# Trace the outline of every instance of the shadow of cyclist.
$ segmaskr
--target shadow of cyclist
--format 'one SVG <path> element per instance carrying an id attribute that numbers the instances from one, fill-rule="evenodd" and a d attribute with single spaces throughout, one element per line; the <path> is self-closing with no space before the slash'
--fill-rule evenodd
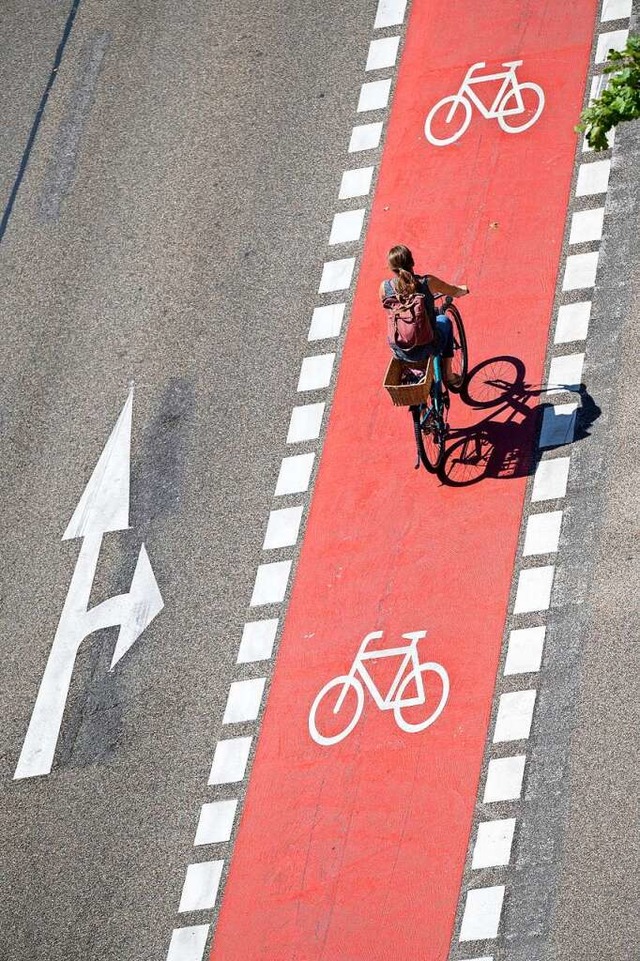
<path id="1" fill-rule="evenodd" d="M 534 400 L 544 392 L 544 387 L 527 384 L 525 378 L 525 366 L 518 357 L 500 356 L 483 361 L 470 372 L 461 397 L 467 405 L 478 411 L 491 410 L 488 414 L 471 426 L 452 430 L 449 435 L 449 445 L 439 472 L 441 483 L 451 486 L 470 486 L 487 477 L 506 480 L 529 475 L 533 472 L 537 459 L 535 440 L 540 420 L 549 404 L 536 405 Z M 581 439 L 589 435 L 589 429 L 601 412 L 582 384 L 577 389 L 582 401 L 576 417 L 576 430 L 571 432 L 571 440 Z"/>

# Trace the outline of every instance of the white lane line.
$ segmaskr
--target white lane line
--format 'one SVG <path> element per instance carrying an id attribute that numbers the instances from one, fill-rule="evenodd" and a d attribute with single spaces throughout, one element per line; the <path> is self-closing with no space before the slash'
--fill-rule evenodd
<path id="1" fill-rule="evenodd" d="M 252 742 L 251 736 L 224 739 L 217 743 L 208 782 L 209 785 L 218 785 L 242 781 L 244 777 Z"/>
<path id="2" fill-rule="evenodd" d="M 575 212 L 572 216 L 569 240 L 569 244 L 592 242 L 600 240 L 603 232 L 604 216 L 605 211 L 604 208 L 599 208 Z"/>
<path id="3" fill-rule="evenodd" d="M 541 664 L 546 631 L 546 627 L 544 625 L 528 628 L 511 630 L 509 638 L 507 656 L 504 671 L 505 676 L 527 673 L 534 673 L 539 671 Z"/>
<path id="4" fill-rule="evenodd" d="M 315 457 L 314 452 L 305 454 L 295 455 L 283 458 L 275 490 L 275 496 L 283 496 L 289 494 L 305 492 L 308 488 Z"/>
<path id="5" fill-rule="evenodd" d="M 552 459 L 540 461 L 536 469 L 531 499 L 534 503 L 548 500 L 565 498 L 570 464 L 570 457 L 561 457 Z"/>
<path id="6" fill-rule="evenodd" d="M 187 869 L 178 911 L 180 913 L 210 909 L 214 907 L 224 863 L 221 859 L 213 861 L 190 864 Z"/>
<path id="7" fill-rule="evenodd" d="M 262 564 L 258 566 L 254 587 L 250 603 L 252 607 L 268 605 L 282 602 L 285 596 L 291 569 L 292 561 L 286 560 L 277 562 Z"/>
<path id="8" fill-rule="evenodd" d="M 609 77 L 605 74 L 592 77 L 589 104 L 590 106 L 594 100 L 598 98 L 607 85 Z M 609 149 L 613 146 L 615 135 L 615 128 L 613 128 L 607 133 L 606 137 Z M 592 153 L 593 149 L 589 145 L 585 134 L 583 141 L 582 152 Z"/>
<path id="9" fill-rule="evenodd" d="M 504 885 L 494 886 L 469 890 L 467 894 L 459 938 L 460 942 L 491 939 L 497 937 L 505 889 Z"/>
<path id="10" fill-rule="evenodd" d="M 477 836 L 473 850 L 472 869 L 480 869 L 488 867 L 504 866 L 509 864 L 516 821 L 514 817 L 483 822 L 479 824 Z"/>
<path id="11" fill-rule="evenodd" d="M 578 403 L 570 403 L 550 406 L 544 409 L 539 445 L 540 449 L 563 446 L 572 442 L 574 438 Z"/>
<path id="12" fill-rule="evenodd" d="M 629 33 L 629 29 L 620 30 L 603 33 L 598 38 L 595 60 L 596 63 L 603 63 L 607 58 L 608 53 L 610 49 L 618 51 L 622 50 L 626 44 Z"/>
<path id="13" fill-rule="evenodd" d="M 365 167 L 347 170 L 343 173 L 339 193 L 339 199 L 349 199 L 368 195 L 370 191 L 374 170 L 373 166 Z"/>
<path id="14" fill-rule="evenodd" d="M 403 23 L 405 15 L 407 0 L 379 0 L 376 16 L 374 24 L 374 29 L 378 29 L 391 26 L 395 26 Z"/>
<path id="15" fill-rule="evenodd" d="M 514 609 L 514 614 L 543 611 L 549 608 L 555 567 L 550 565 L 525 569 L 520 571 Z"/>
<path id="16" fill-rule="evenodd" d="M 348 149 L 348 153 L 353 153 L 376 148 L 379 146 L 381 138 L 383 125 L 381 121 L 367 124 L 354 126 L 352 132 Z"/>
<path id="17" fill-rule="evenodd" d="M 561 306 L 559 310 L 554 339 L 554 344 L 563 344 L 586 339 L 588 330 L 591 312 L 591 301 L 583 301 Z"/>
<path id="18" fill-rule="evenodd" d="M 521 793 L 526 759 L 525 754 L 511 757 L 492 759 L 489 763 L 487 777 L 483 799 L 484 804 L 502 801 L 515 800 L 519 798 Z"/>
<path id="19" fill-rule="evenodd" d="M 298 392 L 307 392 L 325 388 L 329 386 L 335 358 L 335 353 L 327 353 L 327 354 L 305 357 L 302 362 L 297 389 Z"/>
<path id="20" fill-rule="evenodd" d="M 531 556 L 558 552 L 558 548 L 563 514 L 563 511 L 552 511 L 543 513 L 533 514 L 528 517 L 523 552 L 523 556 Z"/>
<path id="21" fill-rule="evenodd" d="M 611 164 L 611 160 L 602 160 L 581 164 L 579 168 L 576 189 L 576 196 L 587 196 L 596 195 L 607 191 L 610 174 Z"/>
<path id="22" fill-rule="evenodd" d="M 464 961 L 494 961 L 494 960 L 493 956 L 482 956 L 484 957 L 479 957 L 467 959 L 464 959 Z"/>
<path id="23" fill-rule="evenodd" d="M 297 541 L 303 512 L 303 505 L 275 510 L 271 511 L 269 517 L 263 545 L 263 550 L 270 550 L 295 545 Z"/>
<path id="24" fill-rule="evenodd" d="M 552 358 L 546 390 L 550 393 L 566 391 L 577 391 L 581 386 L 585 353 L 576 353 Z"/>
<path id="25" fill-rule="evenodd" d="M 533 714 L 537 693 L 535 689 L 504 693 L 500 697 L 493 742 L 498 743 L 528 739 L 533 719 Z"/>
<path id="26" fill-rule="evenodd" d="M 399 47 L 400 39 L 399 35 L 373 40 L 370 43 L 365 70 L 368 71 L 389 68 L 395 66 Z"/>
<path id="27" fill-rule="evenodd" d="M 210 924 L 199 925 L 173 929 L 166 961 L 202 961 L 209 931 Z"/>
<path id="28" fill-rule="evenodd" d="M 365 208 L 343 211 L 335 214 L 333 220 L 329 240 L 329 245 L 333 245 L 356 241 L 360 239 L 365 217 Z"/>
<path id="29" fill-rule="evenodd" d="M 562 290 L 567 291 L 593 287 L 595 283 L 599 256 L 599 252 L 593 252 L 589 253 L 575 254 L 567 256 Z"/>
<path id="30" fill-rule="evenodd" d="M 317 439 L 320 433 L 325 406 L 324 402 L 311 404 L 294 407 L 291 416 L 287 437 L 287 444 L 298 443 L 310 440 Z"/>
<path id="31" fill-rule="evenodd" d="M 319 293 L 324 293 L 348 289 L 351 284 L 355 262 L 355 257 L 326 262 L 324 263 L 319 288 Z"/>
<path id="32" fill-rule="evenodd" d="M 238 664 L 248 663 L 271 659 L 279 622 L 277 618 L 245 623 L 237 659 Z"/>
<path id="33" fill-rule="evenodd" d="M 621 19 L 626 19 L 630 17 L 632 12 L 632 0 L 604 0 L 601 17 L 601 21 L 604 22 Z"/>
<path id="34" fill-rule="evenodd" d="M 391 87 L 391 79 L 381 80 L 368 82 L 363 84 L 361 88 L 357 109 L 359 113 L 387 108 Z"/>
<path id="35" fill-rule="evenodd" d="M 236 681 L 231 683 L 222 724 L 239 723 L 256 720 L 258 716 L 265 686 L 266 678 L 259 678 Z"/>
<path id="36" fill-rule="evenodd" d="M 222 800 L 203 804 L 201 810 L 193 846 L 208 845 L 230 841 L 238 803 L 237 799 L 230 800 Z"/>
<path id="37" fill-rule="evenodd" d="M 313 312 L 312 319 L 308 336 L 308 341 L 315 341 L 337 337 L 340 333 L 346 305 L 345 303 L 337 303 L 315 308 Z"/>

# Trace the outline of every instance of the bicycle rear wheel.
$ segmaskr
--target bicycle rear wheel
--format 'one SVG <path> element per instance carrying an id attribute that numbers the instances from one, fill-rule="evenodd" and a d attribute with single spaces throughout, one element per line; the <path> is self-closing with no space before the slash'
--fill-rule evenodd
<path id="1" fill-rule="evenodd" d="M 416 432 L 416 443 L 422 463 L 429 472 L 436 473 L 443 461 L 445 449 L 446 424 L 442 413 L 435 405 L 430 407 L 422 406 L 419 410 L 417 421 L 414 420 L 414 428 Z"/>
<path id="2" fill-rule="evenodd" d="M 458 393 L 464 385 L 468 370 L 468 352 L 466 334 L 461 316 L 455 304 L 451 303 L 445 307 L 444 312 L 451 323 L 453 332 L 454 351 L 451 368 L 453 374 L 461 378 L 460 387 L 455 387 L 449 386 L 450 391 Z"/>

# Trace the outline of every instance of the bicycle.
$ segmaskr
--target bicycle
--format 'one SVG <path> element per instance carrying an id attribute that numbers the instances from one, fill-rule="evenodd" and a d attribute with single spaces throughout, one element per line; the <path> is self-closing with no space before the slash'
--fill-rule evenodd
<path id="1" fill-rule="evenodd" d="M 444 709 L 449 695 L 450 685 L 448 674 L 443 666 L 435 662 L 420 662 L 417 650 L 418 641 L 428 634 L 422 630 L 401 635 L 409 642 L 406 646 L 367 650 L 369 643 L 383 637 L 383 631 L 372 632 L 365 636 L 355 657 L 348 674 L 333 678 L 322 688 L 314 700 L 309 714 L 308 727 L 311 738 L 320 746 L 330 746 L 344 739 L 353 731 L 363 712 L 365 687 L 369 692 L 380 711 L 393 710 L 395 720 L 399 728 L 408 733 L 416 733 L 424 730 L 436 721 Z M 331 695 L 337 688 L 339 693 L 334 706 L 330 708 L 330 715 L 337 717 L 344 708 L 348 692 L 353 691 L 356 697 L 352 715 L 336 733 L 321 733 L 318 724 L 319 710 L 322 704 L 332 702 Z M 382 694 L 366 667 L 365 662 L 390 656 L 402 657 L 402 662 L 386 695 Z M 425 719 L 415 722 L 405 719 L 403 709 L 425 705 L 427 700 L 423 675 L 428 673 L 435 674 L 440 695 L 437 703 Z M 413 682 L 416 693 L 409 696 L 404 695 Z"/>
<path id="2" fill-rule="evenodd" d="M 468 352 L 466 335 L 461 315 L 451 296 L 439 294 L 434 299 L 442 302 L 436 314 L 447 316 L 452 326 L 454 351 L 451 367 L 452 373 L 460 379 L 460 384 L 457 388 L 445 386 L 442 376 L 441 358 L 437 354 L 422 363 L 401 361 L 395 357 L 391 361 L 385 378 L 384 385 L 396 406 L 408 406 L 412 417 L 417 456 L 415 470 L 422 464 L 429 473 L 436 473 L 443 461 L 448 430 L 449 390 L 457 394 L 464 386 L 468 368 Z M 402 382 L 407 372 L 415 369 L 424 370 L 424 377 L 417 383 Z"/>
<path id="3" fill-rule="evenodd" d="M 475 63 L 469 68 L 457 93 L 443 98 L 435 104 L 426 118 L 424 131 L 426 139 L 435 146 L 442 146 L 452 144 L 464 134 L 471 121 L 472 109 L 474 105 L 486 119 L 497 119 L 499 126 L 507 133 L 517 133 L 525 131 L 537 121 L 544 107 L 545 101 L 544 92 L 538 84 L 527 82 L 520 83 L 516 75 L 516 69 L 524 62 L 520 60 L 501 64 L 508 69 L 504 72 L 472 77 L 474 71 L 486 67 L 486 62 Z M 486 107 L 472 86 L 499 80 L 503 81 L 490 107 Z M 454 133 L 444 136 L 437 136 L 433 129 L 437 114 L 443 107 L 449 108 L 444 123 L 449 130 L 457 111 L 460 125 Z M 525 106 L 523 92 L 532 93 L 535 98 L 531 106 Z M 515 122 L 512 118 L 525 114 L 525 119 L 522 123 Z M 462 114 L 458 111 L 458 107 L 462 107 Z"/>

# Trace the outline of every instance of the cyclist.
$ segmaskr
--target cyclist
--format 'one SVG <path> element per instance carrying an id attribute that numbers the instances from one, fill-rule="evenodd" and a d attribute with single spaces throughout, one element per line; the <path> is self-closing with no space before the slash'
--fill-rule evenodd
<path id="1" fill-rule="evenodd" d="M 388 251 L 388 264 L 395 277 L 382 283 L 379 292 L 382 303 L 390 299 L 396 302 L 405 300 L 417 293 L 423 295 L 427 317 L 434 332 L 434 336 L 429 338 L 427 343 L 417 345 L 406 351 L 389 339 L 389 344 L 394 354 L 399 360 L 420 362 L 435 354 L 440 354 L 443 359 L 443 376 L 447 386 L 457 388 L 461 387 L 462 378 L 452 372 L 451 365 L 454 351 L 452 324 L 446 316 L 435 314 L 434 294 L 442 294 L 454 297 L 461 297 L 469 293 L 468 287 L 464 285 L 458 286 L 449 284 L 432 275 L 419 275 L 415 273 L 413 256 L 409 248 L 404 245 L 396 245 Z"/>

